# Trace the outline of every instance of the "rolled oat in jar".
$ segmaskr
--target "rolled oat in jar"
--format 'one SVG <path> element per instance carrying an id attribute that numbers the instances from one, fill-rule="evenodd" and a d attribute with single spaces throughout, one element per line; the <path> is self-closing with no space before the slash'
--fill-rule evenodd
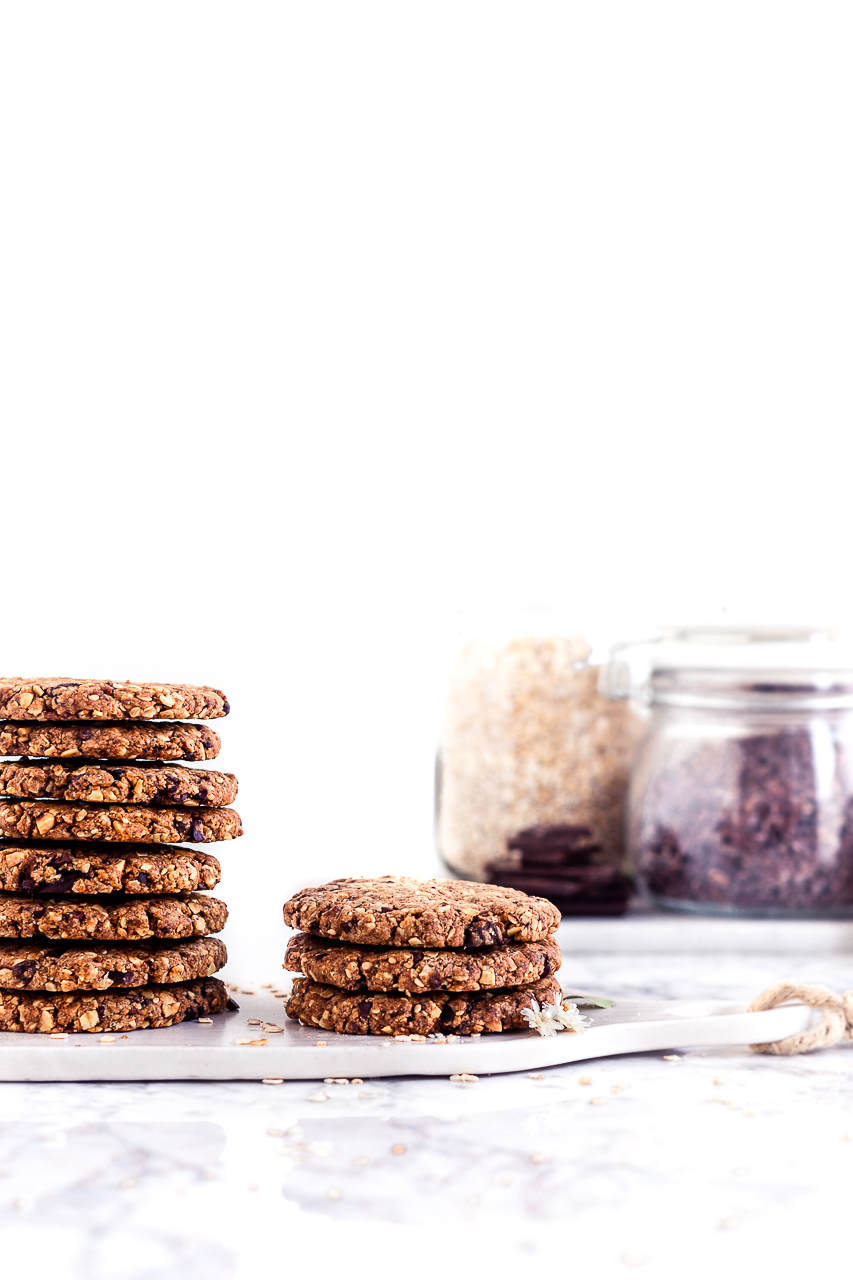
<path id="1" fill-rule="evenodd" d="M 458 651 L 450 677 L 440 756 L 437 824 L 440 855 L 452 870 L 467 877 L 516 883 L 504 873 L 523 862 L 529 828 L 535 831 L 531 892 L 542 892 L 554 879 L 559 864 L 621 865 L 629 766 L 641 725 L 632 703 L 610 700 L 599 693 L 599 667 L 585 638 L 541 625 L 513 636 L 468 638 Z M 565 850 L 578 846 L 579 858 L 558 852 L 557 846 Z"/>

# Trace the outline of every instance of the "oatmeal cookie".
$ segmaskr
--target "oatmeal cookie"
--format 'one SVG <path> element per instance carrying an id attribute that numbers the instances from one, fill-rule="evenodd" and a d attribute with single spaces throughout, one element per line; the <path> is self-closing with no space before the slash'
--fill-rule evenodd
<path id="1" fill-rule="evenodd" d="M 234 774 L 161 763 L 129 763 L 113 764 L 96 760 L 74 761 L 24 758 L 14 762 L 0 762 L 0 793 L 23 798 L 44 797 L 67 801 L 126 803 L 171 806 L 177 805 L 217 807 L 232 804 L 239 788 Z"/>
<path id="2" fill-rule="evenodd" d="M 37 944 L 26 942 L 0 943 L 0 988 L 55 992 L 108 989 L 114 987 L 134 987 L 191 980 L 211 976 L 227 962 L 226 946 L 217 938 L 204 937 L 176 943 L 142 944 L 131 946 L 120 944 L 87 945 Z"/>
<path id="3" fill-rule="evenodd" d="M 287 948 L 283 967 L 303 974 L 314 982 L 348 990 L 389 991 L 421 993 L 439 990 L 457 992 L 528 985 L 555 973 L 561 966 L 561 951 L 552 938 L 537 942 L 472 949 L 443 949 L 383 948 L 323 940 L 301 932 L 291 939 Z"/>
<path id="4" fill-rule="evenodd" d="M 22 938 L 45 937 L 59 941 L 135 941 L 151 938 L 179 939 L 219 932 L 224 926 L 228 915 L 226 905 L 218 899 L 202 895 L 171 897 L 104 899 L 78 897 L 34 898 L 0 893 L 0 938 Z"/>
<path id="5" fill-rule="evenodd" d="M 225 695 L 220 691 L 206 686 L 160 683 L 115 682 L 110 680 L 62 677 L 0 678 L 0 718 L 15 720 L 119 720 L 152 719 L 167 720 L 220 718 L 228 714 L 230 708 Z"/>
<path id="6" fill-rule="evenodd" d="M 531 998 L 542 1004 L 563 1002 L 562 990 L 554 978 L 546 978 L 527 986 L 508 990 L 471 992 L 463 995 L 435 992 L 424 995 L 374 995 L 368 992 L 350 993 L 303 978 L 296 980 L 285 1006 L 288 1017 L 325 1030 L 349 1034 L 466 1034 L 528 1029 L 521 1010 L 531 1007 Z"/>
<path id="7" fill-rule="evenodd" d="M 77 844 L 0 840 L 0 891 L 34 894 L 94 894 L 121 893 L 133 895 L 171 894 L 213 889 L 220 882 L 221 868 L 217 858 L 197 850 L 159 846 L 155 853 L 146 845 L 123 845 L 119 852 L 112 846 L 93 843 Z"/>
<path id="8" fill-rule="evenodd" d="M 86 994 L 76 993 L 59 994 L 0 991 L 0 1031 L 21 1032 L 125 1032 L 147 1028 L 166 1027 L 237 1007 L 230 998 L 222 982 L 213 977 L 184 983 Z"/>
<path id="9" fill-rule="evenodd" d="M 285 924 L 324 937 L 383 946 L 448 947 L 481 947 L 541 940 L 556 930 L 561 914 L 549 901 L 508 888 L 466 881 L 446 880 L 419 880 L 407 877 L 386 876 L 373 879 L 338 879 L 318 888 L 305 888 L 293 896 L 284 906 Z"/>
<path id="10" fill-rule="evenodd" d="M 221 739 L 209 726 L 177 723 L 139 722 L 108 723 L 104 722 L 68 723 L 18 722 L 0 722 L 0 755 L 19 756 L 102 759 L 184 760 L 203 761 L 216 758 L 221 750 Z"/>
<path id="11" fill-rule="evenodd" d="M 26 800 L 0 800 L 0 836 L 49 839 L 96 840 L 110 842 L 168 843 L 185 841 L 200 843 L 235 839 L 243 834 L 240 817 L 236 810 L 199 807 L 156 808 L 143 805 L 111 805 L 87 802 L 83 804 Z"/>

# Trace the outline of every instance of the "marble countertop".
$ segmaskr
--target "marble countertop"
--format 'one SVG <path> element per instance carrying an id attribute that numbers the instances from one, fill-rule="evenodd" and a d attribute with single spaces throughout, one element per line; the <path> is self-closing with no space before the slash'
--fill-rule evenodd
<path id="1" fill-rule="evenodd" d="M 373 1270 L 435 1276 L 436 1265 L 504 1272 L 550 1264 L 598 1279 L 632 1272 L 663 1278 L 712 1268 L 747 1275 L 759 1267 L 787 1275 L 837 1257 L 847 1244 L 848 1187 L 853 1175 L 853 1047 L 793 1058 L 761 1057 L 744 1048 L 683 1050 L 675 1062 L 658 1052 L 457 1083 L 445 1078 L 404 1078 L 345 1085 L 226 1083 L 0 1084 L 0 1233 L 5 1257 L 54 1280 L 204 1280 L 292 1273 L 295 1266 L 310 1266 L 310 1274 L 358 1275 Z M 564 982 L 615 997 L 749 999 L 780 976 L 822 982 L 840 991 L 853 985 L 852 927 L 695 922 L 685 950 L 684 923 L 590 922 L 563 925 Z"/>

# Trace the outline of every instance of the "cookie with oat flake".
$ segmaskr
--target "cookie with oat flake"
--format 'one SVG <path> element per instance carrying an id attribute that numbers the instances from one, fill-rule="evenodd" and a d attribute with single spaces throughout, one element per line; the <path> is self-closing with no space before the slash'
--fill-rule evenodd
<path id="1" fill-rule="evenodd" d="M 294 980 L 293 991 L 284 1005 L 288 1017 L 325 1030 L 354 1035 L 406 1035 L 499 1033 L 504 1031 L 528 1029 L 522 1011 L 532 1009 L 532 999 L 540 1006 L 562 1002 L 563 992 L 554 977 L 510 990 L 471 992 L 467 993 L 431 992 L 420 995 L 388 994 L 379 995 L 366 991 L 351 993 L 303 978 Z"/>
<path id="2" fill-rule="evenodd" d="M 0 891 L 34 894 L 113 894 L 149 895 L 191 892 L 216 888 L 221 876 L 221 865 L 212 855 L 192 849 L 126 844 L 119 846 L 90 842 L 39 842 L 24 840 L 0 840 Z"/>
<path id="3" fill-rule="evenodd" d="M 285 924 L 320 937 L 384 946 L 479 947 L 543 940 L 555 931 L 561 919 L 558 909 L 545 899 L 505 887 L 460 880 L 420 880 L 408 877 L 386 876 L 370 879 L 339 879 L 322 886 L 300 890 L 284 906 Z"/>
<path id="4" fill-rule="evenodd" d="M 0 988 L 58 992 L 136 987 L 190 980 L 211 976 L 226 964 L 227 954 L 224 944 L 218 938 L 205 937 L 170 943 L 110 944 L 80 944 L 13 942 L 0 942 Z"/>
<path id="5" fill-rule="evenodd" d="M 230 998 L 222 982 L 213 977 L 184 983 L 91 993 L 40 993 L 0 991 L 0 1031 L 55 1034 L 80 1032 L 103 1033 L 166 1027 L 238 1007 Z"/>
<path id="6" fill-rule="evenodd" d="M 64 941 L 120 941 L 153 938 L 185 938 L 219 932 L 224 927 L 228 914 L 226 905 L 218 899 L 204 895 L 198 895 L 105 899 L 76 897 L 34 898 L 0 893 L 0 938 L 47 938 Z"/>
<path id="7" fill-rule="evenodd" d="M 0 755 L 57 758 L 86 758 L 104 760 L 183 760 L 202 761 L 216 758 L 221 750 L 221 739 L 208 725 L 135 720 L 116 723 L 94 720 L 81 723 L 69 722 L 21 722 L 7 721 L 0 724 Z"/>
<path id="8" fill-rule="evenodd" d="M 171 806 L 179 805 L 220 807 L 234 803 L 238 789 L 237 779 L 233 774 L 162 763 L 114 763 L 98 760 L 61 760 L 25 758 L 17 761 L 0 762 L 0 793 L 22 798 L 51 798 L 65 801 L 125 803 Z"/>
<path id="9" fill-rule="evenodd" d="M 223 692 L 209 687 L 163 683 L 116 681 L 99 679 L 44 676 L 0 678 L 0 719 L 52 721 L 161 719 L 168 720 L 221 718 L 231 709 Z"/>
<path id="10" fill-rule="evenodd" d="M 348 990 L 399 991 L 417 994 L 439 990 L 458 992 L 523 986 L 553 975 L 561 966 L 561 951 L 552 938 L 530 943 L 507 944 L 499 947 L 430 949 L 373 947 L 327 940 L 300 933 L 291 939 L 287 948 L 283 967 L 303 974 L 315 982 Z"/>
<path id="11" fill-rule="evenodd" d="M 114 805 L 86 802 L 78 804 L 43 800 L 0 800 L 0 836 L 56 840 L 92 840 L 110 842 L 168 843 L 184 841 L 202 843 L 235 839 L 243 834 L 240 816 L 235 810 L 227 808 L 189 807 L 162 808 L 143 805 Z"/>

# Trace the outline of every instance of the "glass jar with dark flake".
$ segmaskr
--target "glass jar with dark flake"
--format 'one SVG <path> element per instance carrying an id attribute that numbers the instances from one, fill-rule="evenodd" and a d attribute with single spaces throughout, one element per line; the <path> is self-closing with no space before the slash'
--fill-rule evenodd
<path id="1" fill-rule="evenodd" d="M 761 916 L 853 916 L 853 645 L 839 635 L 795 629 L 671 632 L 647 651 L 650 722 L 634 763 L 628 801 L 628 849 L 635 871 L 657 905 L 696 912 Z"/>

